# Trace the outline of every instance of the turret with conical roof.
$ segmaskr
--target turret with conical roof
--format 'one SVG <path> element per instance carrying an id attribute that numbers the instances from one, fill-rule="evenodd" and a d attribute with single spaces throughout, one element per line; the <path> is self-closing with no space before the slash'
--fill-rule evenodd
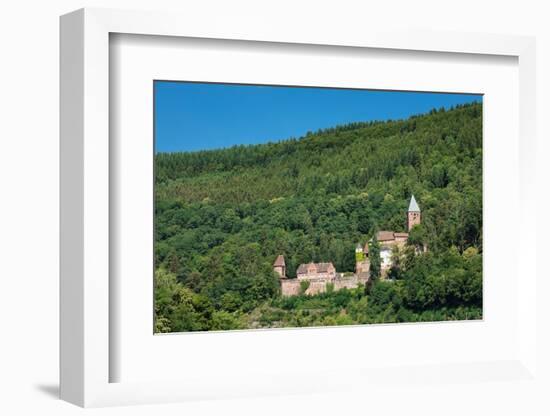
<path id="1" fill-rule="evenodd" d="M 273 268 L 276 273 L 281 277 L 279 278 L 286 278 L 286 267 L 285 260 L 283 255 L 279 255 L 276 259 L 273 265 Z"/>
<path id="2" fill-rule="evenodd" d="M 412 194 L 411 199 L 409 205 L 407 216 L 407 223 L 408 231 L 410 231 L 414 225 L 417 225 L 421 223 L 421 211 L 417 202 L 414 196 Z"/>

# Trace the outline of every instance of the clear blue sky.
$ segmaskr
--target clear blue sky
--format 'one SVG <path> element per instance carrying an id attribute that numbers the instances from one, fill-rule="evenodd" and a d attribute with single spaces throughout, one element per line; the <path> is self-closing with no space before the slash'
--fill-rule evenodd
<path id="1" fill-rule="evenodd" d="M 308 131 L 359 121 L 381 120 L 406 118 L 414 114 L 424 113 L 433 108 L 449 107 L 462 103 L 482 100 L 482 95 L 382 91 L 364 90 L 219 84 L 155 81 L 154 85 L 155 103 L 155 135 L 157 152 L 194 151 L 227 147 L 239 144 L 255 144 L 303 136 Z"/>

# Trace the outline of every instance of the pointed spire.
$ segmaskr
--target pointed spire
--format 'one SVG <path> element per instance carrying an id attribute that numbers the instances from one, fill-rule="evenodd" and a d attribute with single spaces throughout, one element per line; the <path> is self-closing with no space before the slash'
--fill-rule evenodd
<path id="1" fill-rule="evenodd" d="M 285 266 L 285 260 L 283 255 L 278 255 L 278 256 L 275 261 L 273 265 L 275 267 L 280 267 Z"/>
<path id="2" fill-rule="evenodd" d="M 414 195 L 412 195 L 411 198 L 408 210 L 408 212 L 420 212 L 420 209 L 415 199 Z"/>

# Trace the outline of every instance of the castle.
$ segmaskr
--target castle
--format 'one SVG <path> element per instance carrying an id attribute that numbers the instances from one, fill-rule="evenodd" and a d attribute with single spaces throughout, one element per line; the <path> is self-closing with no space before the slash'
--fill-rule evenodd
<path id="1" fill-rule="evenodd" d="M 355 273 L 338 273 L 332 263 L 314 263 L 300 264 L 296 271 L 296 278 L 288 278 L 286 274 L 286 266 L 284 256 L 279 254 L 273 265 L 273 270 L 278 274 L 281 285 L 281 292 L 283 296 L 289 296 L 303 294 L 309 295 L 325 292 L 329 286 L 334 290 L 345 288 L 355 288 L 362 284 L 368 284 L 370 279 L 369 241 L 363 246 L 359 243 L 355 250 L 356 266 Z M 404 247 L 408 239 L 409 232 L 377 231 L 376 238 L 380 247 L 381 275 L 384 279 L 392 265 L 391 255 L 393 250 L 396 246 L 400 249 Z M 421 212 L 413 194 L 410 201 L 407 213 L 407 231 L 411 231 L 412 227 L 421 223 Z"/>

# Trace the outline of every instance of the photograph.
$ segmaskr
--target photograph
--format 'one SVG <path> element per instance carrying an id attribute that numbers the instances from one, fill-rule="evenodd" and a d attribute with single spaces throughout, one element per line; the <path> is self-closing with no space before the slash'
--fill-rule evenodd
<path id="1" fill-rule="evenodd" d="M 473 92 L 435 92 L 154 80 L 154 333 L 269 329 L 476 320 L 483 320 L 483 95 Z"/>

